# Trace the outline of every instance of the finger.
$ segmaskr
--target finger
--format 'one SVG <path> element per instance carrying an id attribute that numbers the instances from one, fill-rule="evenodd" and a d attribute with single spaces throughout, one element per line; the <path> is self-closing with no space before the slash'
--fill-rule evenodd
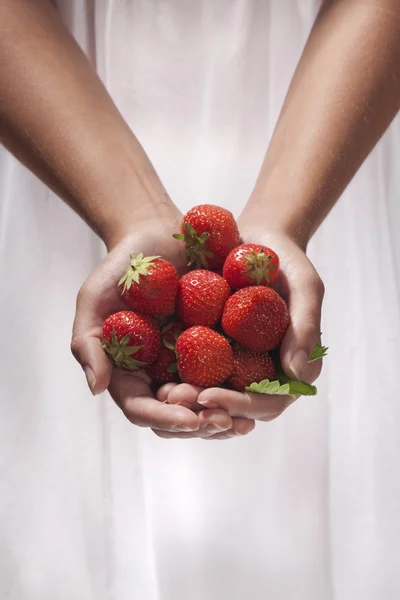
<path id="1" fill-rule="evenodd" d="M 200 436 L 196 432 L 192 434 L 188 433 L 176 433 L 176 434 L 167 432 L 155 431 L 156 435 L 165 439 L 189 439 L 195 437 L 201 437 L 207 440 L 224 440 L 236 437 L 241 437 L 251 432 L 255 426 L 255 422 L 256 421 L 242 418 L 232 418 L 232 427 L 224 431 L 213 434 Z"/>
<path id="2" fill-rule="evenodd" d="M 233 424 L 230 430 L 210 436 L 207 440 L 224 440 L 233 438 L 238 437 L 242 437 L 249 434 L 255 427 L 255 421 L 251 419 L 237 417 L 232 419 Z"/>
<path id="3" fill-rule="evenodd" d="M 182 432 L 194 431 L 200 428 L 200 421 L 198 416 L 192 411 L 182 406 L 163 403 L 152 397 L 151 391 L 148 383 L 142 377 L 120 369 L 114 369 L 109 389 L 110 393 L 117 404 L 132 423 L 141 427 L 149 427 L 156 429 L 165 431 Z"/>
<path id="4" fill-rule="evenodd" d="M 294 400 L 289 396 L 270 395 L 237 392 L 220 388 L 210 388 L 201 392 L 198 399 L 199 404 L 206 407 L 211 403 L 211 405 L 217 405 L 233 417 L 244 417 L 248 419 L 255 419 L 265 421 L 269 421 L 280 415 Z"/>
<path id="5" fill-rule="evenodd" d="M 176 383 L 169 383 L 162 385 L 157 391 L 156 395 L 157 399 L 161 402 L 166 402 L 168 398 L 168 396 L 171 390 L 179 384 Z"/>
<path id="6" fill-rule="evenodd" d="M 177 385 L 171 389 L 168 395 L 167 400 L 169 404 L 180 404 L 192 409 L 193 410 L 200 410 L 203 408 L 197 404 L 197 399 L 203 388 L 198 387 L 194 386 L 184 383 Z"/>
<path id="7" fill-rule="evenodd" d="M 305 256 L 308 264 L 293 275 L 288 284 L 289 289 L 288 302 L 291 322 L 280 349 L 281 365 L 288 376 L 309 381 L 310 383 L 318 377 L 322 366 L 321 360 L 308 364 L 308 360 L 315 346 L 320 340 L 321 314 L 324 291 L 323 283 Z"/>
<path id="8" fill-rule="evenodd" d="M 82 312 L 79 307 L 75 320 L 71 344 L 71 349 L 72 353 L 76 359 L 81 365 L 85 373 L 88 385 L 93 395 L 99 394 L 105 391 L 108 387 L 110 383 L 112 371 L 112 366 L 110 361 L 106 355 L 102 346 L 101 338 L 101 327 L 90 327 L 91 318 L 86 312 Z"/>
<path id="9" fill-rule="evenodd" d="M 154 428 L 154 432 L 160 437 L 167 438 L 177 437 L 183 439 L 192 438 L 206 438 L 218 433 L 218 434 L 227 430 L 231 429 L 233 423 L 231 418 L 224 410 L 211 410 L 203 409 L 198 414 L 199 421 L 200 425 L 199 429 L 191 433 L 180 433 L 174 434 L 170 432 L 160 431 Z"/>

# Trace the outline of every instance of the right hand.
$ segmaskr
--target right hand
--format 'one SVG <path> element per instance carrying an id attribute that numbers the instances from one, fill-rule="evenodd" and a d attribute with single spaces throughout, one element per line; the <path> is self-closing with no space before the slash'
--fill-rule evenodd
<path id="1" fill-rule="evenodd" d="M 90 389 L 95 396 L 108 389 L 115 402 L 133 424 L 143 427 L 150 427 L 160 437 L 170 438 L 175 437 L 227 438 L 237 434 L 242 436 L 255 428 L 253 419 L 233 418 L 223 409 L 207 409 L 193 402 L 200 392 L 192 386 L 184 384 L 180 388 L 182 395 L 181 404 L 166 404 L 166 398 L 155 399 L 150 386 L 150 380 L 144 372 L 134 373 L 113 367 L 102 347 L 101 336 L 103 322 L 110 314 L 128 308 L 122 298 L 117 284 L 129 264 L 129 255 L 142 252 L 146 255 L 160 255 L 174 264 L 180 274 L 186 271 L 186 257 L 183 245 L 172 238 L 172 234 L 177 232 L 179 227 L 179 219 L 176 223 L 146 224 L 121 240 L 95 269 L 81 288 L 78 295 L 71 347 L 72 352 L 84 370 Z M 184 403 L 195 409 L 187 408 Z"/>
<path id="2" fill-rule="evenodd" d="M 248 225 L 244 219 L 240 224 L 244 243 L 250 242 L 268 246 L 276 250 L 280 258 L 281 275 L 274 286 L 288 304 L 291 322 L 280 349 L 280 358 L 283 369 L 291 379 L 303 379 L 311 384 L 319 377 L 322 366 L 322 359 L 308 364 L 308 359 L 316 343 L 320 343 L 321 312 L 324 293 L 323 283 L 302 248 L 287 233 L 275 231 L 265 231 L 261 228 Z M 217 387 L 202 390 L 198 388 L 198 395 L 191 398 L 196 405 L 210 408 L 215 407 L 227 411 L 233 419 L 238 417 L 266 421 L 270 421 L 280 416 L 295 400 L 290 396 L 280 395 L 267 395 L 234 391 Z M 169 384 L 159 389 L 158 396 L 172 404 L 180 401 L 182 393 L 179 386 L 173 387 Z"/>

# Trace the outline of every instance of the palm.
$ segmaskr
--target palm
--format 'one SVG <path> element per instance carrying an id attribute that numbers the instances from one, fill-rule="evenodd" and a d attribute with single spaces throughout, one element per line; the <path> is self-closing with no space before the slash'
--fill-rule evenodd
<path id="1" fill-rule="evenodd" d="M 290 366 L 294 354 L 299 346 L 310 356 L 313 346 L 319 341 L 320 331 L 320 314 L 324 287 L 315 270 L 303 251 L 288 235 L 278 232 L 269 232 L 248 228 L 244 222 L 241 225 L 243 243 L 256 243 L 268 246 L 275 250 L 280 258 L 281 273 L 274 287 L 282 296 L 288 304 L 291 317 L 291 324 L 281 346 L 281 363 L 288 375 L 293 377 Z M 245 417 L 268 421 L 278 416 L 294 400 L 289 396 L 267 396 L 256 394 L 242 393 L 219 388 L 211 388 L 206 390 L 198 390 L 193 400 L 195 406 L 210 407 L 214 405 L 224 409 L 233 417 Z M 321 361 L 309 365 L 302 377 L 310 382 L 317 378 L 321 369 Z M 181 395 L 180 386 L 176 386 L 168 395 L 168 402 L 175 402 Z"/>
<path id="2" fill-rule="evenodd" d="M 162 390 L 156 401 L 150 386 L 150 381 L 144 373 L 135 374 L 119 369 L 112 368 L 102 348 L 101 341 L 102 324 L 110 314 L 127 308 L 117 284 L 128 267 L 130 254 L 160 255 L 174 264 L 180 274 L 185 273 L 187 261 L 183 245 L 171 237 L 176 230 L 159 230 L 151 227 L 141 230 L 120 242 L 98 266 L 81 289 L 78 298 L 72 348 L 75 355 L 84 368 L 87 364 L 95 374 L 96 384 L 96 393 L 108 388 L 112 396 L 129 420 L 138 425 L 152 427 L 157 434 L 164 437 L 212 437 L 215 433 L 218 437 L 235 435 L 234 425 L 243 434 L 251 430 L 254 423 L 238 418 L 234 424 L 227 411 L 202 409 L 194 400 L 200 390 L 184 384 L 180 385 L 181 401 L 174 405 L 166 403 L 167 398 L 162 396 Z M 186 405 L 196 408 L 196 412 L 184 406 Z M 174 386 L 170 385 L 166 390 L 170 391 Z"/>
<path id="3" fill-rule="evenodd" d="M 136 255 L 141 252 L 145 255 L 160 255 L 171 262 L 181 273 L 185 268 L 185 254 L 181 244 L 172 238 L 172 234 L 168 237 L 164 231 L 162 236 L 153 229 L 142 230 L 136 234 L 124 239 L 98 266 L 86 282 L 86 286 L 92 290 L 91 297 L 93 305 L 93 312 L 96 317 L 96 325 L 100 328 L 106 318 L 112 313 L 128 308 L 121 294 L 118 282 L 129 266 L 129 255 Z"/>

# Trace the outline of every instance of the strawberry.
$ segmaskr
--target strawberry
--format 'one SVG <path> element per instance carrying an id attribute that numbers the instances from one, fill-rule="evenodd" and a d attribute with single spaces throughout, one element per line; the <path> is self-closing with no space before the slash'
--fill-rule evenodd
<path id="1" fill-rule="evenodd" d="M 245 388 L 249 386 L 253 383 L 258 383 L 266 379 L 273 380 L 275 373 L 275 366 L 269 354 L 263 354 L 255 352 L 250 352 L 235 345 L 233 349 L 233 361 L 234 365 L 233 372 L 227 381 L 233 389 L 240 391 L 245 391 Z"/>
<path id="2" fill-rule="evenodd" d="M 154 383 L 158 385 L 162 385 L 166 383 L 175 382 L 179 381 L 177 370 L 176 356 L 174 351 L 164 346 L 161 349 L 155 361 L 147 367 L 146 371 Z"/>
<path id="3" fill-rule="evenodd" d="M 265 352 L 277 348 L 281 343 L 289 325 L 289 313 L 285 302 L 273 289 L 263 286 L 253 286 L 239 290 L 228 299 L 224 308 L 222 319 L 222 327 L 226 334 L 244 346 L 248 350 L 256 352 Z"/>
<path id="4" fill-rule="evenodd" d="M 120 311 L 107 318 L 103 325 L 102 332 L 103 347 L 108 354 L 115 365 L 130 370 L 137 370 L 156 359 L 160 348 L 160 335 L 158 326 L 155 320 L 148 316 L 129 311 Z"/>
<path id="5" fill-rule="evenodd" d="M 210 387 L 218 385 L 224 381 L 231 375 L 233 368 L 233 357 L 232 350 L 226 338 L 207 327 L 201 326 L 196 326 L 188 329 L 181 334 L 176 343 L 176 349 L 179 375 L 182 381 L 194 385 L 202 387 Z"/>
<path id="6" fill-rule="evenodd" d="M 220 320 L 225 303 L 230 294 L 230 289 L 226 281 L 219 275 L 211 271 L 198 269 L 190 272 L 182 276 L 178 284 L 177 307 L 177 314 L 185 327 L 189 327 L 197 325 L 202 325 L 211 327 Z"/>
<path id="7" fill-rule="evenodd" d="M 181 333 L 183 332 L 184 328 L 182 324 L 177 321 L 171 320 L 168 322 L 163 324 L 160 331 L 163 343 L 171 346 L 175 346 L 176 341 Z"/>
<path id="8" fill-rule="evenodd" d="M 277 254 L 268 247 L 256 244 L 243 244 L 232 250 L 226 259 L 223 269 L 223 275 L 231 288 L 238 289 L 252 285 L 264 285 L 268 286 L 273 284 L 277 278 L 279 273 L 279 259 Z"/>
<path id="9" fill-rule="evenodd" d="M 179 377 L 177 371 L 177 366 L 175 350 L 175 344 L 177 339 L 184 329 L 179 322 L 170 322 L 161 327 L 161 333 L 163 344 L 157 358 L 146 370 L 153 382 L 159 385 L 171 382 L 179 382 Z"/>
<path id="10" fill-rule="evenodd" d="M 186 253 L 189 259 L 188 266 L 194 265 L 198 268 L 205 268 L 216 270 L 222 268 L 225 259 L 231 250 L 240 244 L 240 236 L 237 224 L 233 215 L 230 211 L 217 206 L 204 204 L 194 207 L 183 217 L 180 234 L 174 234 L 175 239 L 184 240 L 186 247 Z"/>
<path id="11" fill-rule="evenodd" d="M 178 275 L 174 266 L 169 262 L 163 259 L 159 256 L 154 256 L 144 257 L 142 252 L 137 256 L 130 256 L 131 264 L 124 276 L 120 280 L 118 285 L 123 286 L 122 295 L 129 306 L 136 311 L 146 314 L 153 315 L 169 315 L 173 313 L 175 309 L 175 304 L 178 282 Z"/>

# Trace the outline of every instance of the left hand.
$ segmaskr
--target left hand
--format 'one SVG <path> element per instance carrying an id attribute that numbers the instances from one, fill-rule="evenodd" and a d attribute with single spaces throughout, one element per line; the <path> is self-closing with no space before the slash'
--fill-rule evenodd
<path id="1" fill-rule="evenodd" d="M 280 258 L 281 273 L 274 287 L 288 304 L 291 322 L 280 349 L 280 357 L 282 366 L 288 377 L 302 379 L 312 384 L 319 376 L 322 366 L 321 360 L 308 364 L 308 359 L 314 347 L 320 340 L 320 331 L 321 311 L 324 292 L 324 286 L 319 276 L 303 250 L 288 234 L 281 231 L 263 231 L 244 223 L 240 225 L 244 243 L 257 243 L 265 245 L 276 251 Z M 159 389 L 159 398 L 165 400 L 172 404 L 181 403 L 183 399 L 193 407 L 217 408 L 226 410 L 231 417 L 238 417 L 263 421 L 269 421 L 277 417 L 294 401 L 291 396 L 251 394 L 228 390 L 221 388 L 211 388 L 203 390 L 182 384 L 178 385 L 170 384 Z"/>
<path id="2" fill-rule="evenodd" d="M 129 254 L 142 252 L 147 255 L 160 254 L 175 265 L 180 274 L 185 272 L 187 259 L 182 245 L 174 240 L 171 234 L 179 228 L 179 219 L 177 223 L 164 222 L 143 223 L 128 235 L 117 242 L 110 252 L 96 268 L 82 287 L 78 295 L 71 350 L 84 370 L 92 393 L 98 394 L 108 389 L 113 399 L 125 415 L 133 424 L 143 427 L 151 427 L 159 437 L 199 438 L 230 437 L 239 433 L 243 435 L 254 429 L 254 422 L 239 418 L 233 418 L 221 409 L 210 409 L 191 402 L 193 394 L 198 395 L 198 390 L 189 386 L 183 387 L 183 391 L 188 394 L 189 402 L 174 402 L 175 405 L 164 403 L 166 399 L 161 392 L 157 398 L 154 397 L 149 378 L 144 372 L 136 373 L 117 368 L 113 368 L 102 347 L 101 336 L 103 322 L 110 314 L 128 308 L 121 296 L 117 284 L 127 265 Z M 195 404 L 196 411 L 191 410 Z"/>

